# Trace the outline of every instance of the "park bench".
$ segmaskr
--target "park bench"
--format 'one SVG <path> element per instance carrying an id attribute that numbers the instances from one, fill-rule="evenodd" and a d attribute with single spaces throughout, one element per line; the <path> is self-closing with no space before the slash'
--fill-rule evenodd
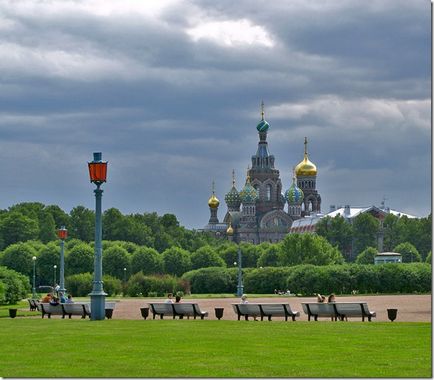
<path id="1" fill-rule="evenodd" d="M 173 309 L 173 317 L 174 319 L 177 315 L 181 319 L 185 316 L 193 316 L 195 320 L 196 318 L 197 317 L 201 317 L 199 318 L 204 319 L 204 317 L 208 316 L 208 312 L 204 311 L 201 311 L 199 305 L 196 303 L 173 303 L 175 304 L 171 304 Z"/>
<path id="2" fill-rule="evenodd" d="M 29 304 L 30 311 L 35 311 L 39 308 L 37 308 L 37 304 L 39 303 L 39 300 L 31 299 L 27 299 Z"/>
<path id="3" fill-rule="evenodd" d="M 331 317 L 333 321 L 338 319 L 343 320 L 347 320 L 348 317 L 361 317 L 363 322 L 367 317 L 370 322 L 371 318 L 376 316 L 376 313 L 369 311 L 368 306 L 366 302 L 336 302 L 332 303 L 302 303 L 303 310 L 308 316 L 309 322 L 312 316 L 316 322 L 319 317 Z"/>
<path id="4" fill-rule="evenodd" d="M 114 310 L 115 308 L 116 302 L 105 302 L 105 309 L 108 310 Z M 84 306 L 85 312 L 90 318 L 91 316 L 91 304 L 89 303 L 85 303 Z M 110 316 L 112 314 L 111 312 Z M 107 317 L 107 312 L 106 315 Z M 111 319 L 111 316 L 110 317 Z"/>
<path id="5" fill-rule="evenodd" d="M 375 311 L 372 312 L 370 311 L 366 302 L 340 302 L 335 304 L 336 312 L 341 320 L 347 319 L 349 317 L 361 317 L 363 322 L 367 318 L 370 322 L 372 317 L 376 317 Z"/>
<path id="6" fill-rule="evenodd" d="M 38 309 L 42 314 L 42 319 L 46 314 L 50 319 L 52 314 L 53 315 L 62 315 L 62 319 L 63 318 L 65 317 L 64 312 L 62 306 L 62 304 L 52 305 L 49 303 L 39 303 L 37 307 Z"/>
<path id="7" fill-rule="evenodd" d="M 82 317 L 82 319 L 85 319 L 87 315 L 88 316 L 90 317 L 90 312 L 89 314 L 86 310 L 86 304 L 88 303 L 63 303 L 65 304 L 61 304 L 63 308 L 64 316 L 67 315 L 70 319 L 72 315 L 78 315 Z"/>
<path id="8" fill-rule="evenodd" d="M 293 312 L 289 304 L 265 303 L 263 304 L 249 303 L 247 304 L 232 304 L 234 310 L 237 315 L 239 321 L 243 315 L 247 321 L 249 317 L 261 317 L 261 321 L 266 316 L 270 322 L 272 317 L 285 317 L 286 322 L 290 316 L 294 322 L 296 317 L 301 314 L 298 312 Z"/>
<path id="9" fill-rule="evenodd" d="M 149 305 L 153 314 L 153 319 L 155 319 L 157 315 L 160 316 L 160 319 L 163 319 L 164 315 L 174 316 L 173 308 L 171 303 L 149 303 Z"/>
<path id="10" fill-rule="evenodd" d="M 338 313 L 336 311 L 335 307 L 336 303 L 302 303 L 302 307 L 304 312 L 308 315 L 308 320 L 310 321 L 312 316 L 316 322 L 319 317 L 327 317 L 332 319 L 336 321 L 338 317 Z"/>

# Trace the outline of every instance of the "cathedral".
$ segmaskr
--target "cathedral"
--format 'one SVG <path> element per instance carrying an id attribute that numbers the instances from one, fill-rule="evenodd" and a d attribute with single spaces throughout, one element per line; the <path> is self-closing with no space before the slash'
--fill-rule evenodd
<path id="1" fill-rule="evenodd" d="M 248 169 L 244 186 L 239 192 L 236 188 L 234 170 L 232 174 L 232 186 L 224 198 L 228 209 L 221 223 L 218 218 L 218 208 L 220 204 L 215 192 L 213 183 L 212 194 L 208 201 L 209 210 L 211 215 L 208 223 L 203 230 L 214 233 L 218 237 L 226 238 L 236 242 L 248 242 L 256 244 L 264 242 L 279 242 L 288 233 L 293 221 L 312 213 L 319 213 L 321 208 L 321 198 L 316 188 L 317 167 L 308 159 L 307 144 L 307 138 L 305 138 L 304 159 L 294 168 L 292 183 L 283 195 L 282 192 L 282 184 L 280 179 L 279 170 L 275 168 L 275 157 L 269 153 L 267 138 L 270 125 L 264 118 L 264 108 L 262 103 L 261 120 L 256 128 L 258 132 L 259 140 L 256 154 L 251 157 L 251 165 Z"/>

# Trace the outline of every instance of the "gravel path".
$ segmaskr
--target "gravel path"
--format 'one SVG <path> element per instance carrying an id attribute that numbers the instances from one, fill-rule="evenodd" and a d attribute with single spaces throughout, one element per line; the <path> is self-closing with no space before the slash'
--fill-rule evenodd
<path id="1" fill-rule="evenodd" d="M 393 295 L 363 296 L 359 296 L 337 297 L 337 302 L 342 301 L 348 302 L 357 301 L 367 301 L 370 311 L 376 311 L 377 316 L 373 321 L 388 321 L 386 309 L 391 308 L 398 308 L 398 315 L 396 321 L 407 322 L 431 322 L 432 295 Z M 148 302 L 163 302 L 165 298 L 159 299 L 154 299 L 143 298 L 139 299 L 122 299 L 117 302 L 113 317 L 115 319 L 124 319 L 137 320 L 142 319 L 140 311 L 140 307 L 148 307 Z M 232 308 L 231 304 L 240 302 L 238 298 L 218 298 L 216 299 L 203 299 L 185 300 L 185 302 L 197 302 L 200 306 L 201 310 L 208 311 L 209 315 L 208 319 L 216 319 L 214 312 L 214 307 L 224 307 L 224 320 L 236 320 L 237 318 Z M 291 305 L 292 310 L 300 311 L 300 316 L 297 320 L 307 321 L 307 315 L 303 313 L 302 309 L 301 302 L 315 302 L 317 298 L 311 297 L 272 297 L 268 298 L 251 298 L 249 302 L 256 303 L 264 302 L 277 303 L 283 302 Z M 356 321 L 360 321 L 360 318 L 354 318 L 349 320 Z M 273 320 L 285 320 L 282 318 L 273 318 Z M 327 318 L 319 318 L 324 322 Z"/>

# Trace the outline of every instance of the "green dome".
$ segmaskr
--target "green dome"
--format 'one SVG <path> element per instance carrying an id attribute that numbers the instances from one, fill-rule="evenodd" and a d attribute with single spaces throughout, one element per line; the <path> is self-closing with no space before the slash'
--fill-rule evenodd
<path id="1" fill-rule="evenodd" d="M 257 128 L 258 132 L 267 132 L 270 127 L 269 123 L 263 119 L 262 119 L 259 124 L 258 124 L 256 128 Z"/>
<path id="2" fill-rule="evenodd" d="M 297 186 L 295 182 L 295 178 L 293 178 L 293 182 L 290 187 L 286 192 L 285 194 L 285 198 L 288 202 L 289 204 L 294 205 L 299 205 L 302 203 L 304 196 L 303 191 L 298 187 Z"/>
<path id="3" fill-rule="evenodd" d="M 231 190 L 225 195 L 225 201 L 228 207 L 232 209 L 239 209 L 241 202 L 240 194 L 239 193 L 236 189 L 235 186 L 232 186 Z"/>
<path id="4" fill-rule="evenodd" d="M 240 192 L 241 201 L 244 203 L 254 203 L 259 197 L 258 191 L 250 184 L 250 177 L 248 176 L 244 187 Z"/>

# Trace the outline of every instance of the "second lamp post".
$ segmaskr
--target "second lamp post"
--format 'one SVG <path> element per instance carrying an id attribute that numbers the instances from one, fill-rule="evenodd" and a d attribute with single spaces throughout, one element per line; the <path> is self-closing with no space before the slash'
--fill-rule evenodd
<path id="1" fill-rule="evenodd" d="M 94 275 L 92 292 L 90 293 L 91 301 L 91 320 L 103 320 L 105 317 L 105 298 L 106 294 L 103 289 L 102 272 L 102 214 L 101 210 L 102 200 L 102 196 L 103 190 L 99 187 L 106 181 L 107 171 L 107 162 L 102 160 L 102 152 L 93 153 L 94 158 L 93 161 L 88 163 L 90 181 L 98 187 L 94 191 L 96 200 L 95 215 L 95 240 Z"/>
<path id="2" fill-rule="evenodd" d="M 58 237 L 60 240 L 60 265 L 59 272 L 60 270 L 59 277 L 59 286 L 60 286 L 59 290 L 60 292 L 65 293 L 64 272 L 64 244 L 65 240 L 67 237 L 67 230 L 64 225 L 57 231 Z"/>

